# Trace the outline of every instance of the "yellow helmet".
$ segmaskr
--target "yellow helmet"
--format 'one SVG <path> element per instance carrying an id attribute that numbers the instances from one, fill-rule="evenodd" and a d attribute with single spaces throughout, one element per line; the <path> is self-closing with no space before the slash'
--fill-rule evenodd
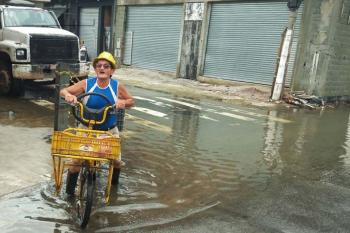
<path id="1" fill-rule="evenodd" d="M 95 58 L 93 62 L 93 66 L 94 68 L 96 67 L 96 63 L 100 60 L 105 60 L 109 62 L 111 64 L 112 68 L 112 69 L 116 69 L 117 63 L 112 54 L 108 52 L 104 51 L 105 52 L 102 52 Z"/>

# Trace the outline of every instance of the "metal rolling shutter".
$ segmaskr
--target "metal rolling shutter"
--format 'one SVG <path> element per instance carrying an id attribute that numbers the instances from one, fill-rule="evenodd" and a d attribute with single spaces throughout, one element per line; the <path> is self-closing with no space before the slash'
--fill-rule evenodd
<path id="1" fill-rule="evenodd" d="M 99 17 L 98 19 L 99 13 L 99 8 L 81 8 L 80 13 L 80 19 L 79 36 L 81 41 L 84 41 L 84 43 L 87 48 L 88 54 L 90 60 L 94 59 L 97 55 L 97 47 L 98 33 Z"/>
<path id="2" fill-rule="evenodd" d="M 212 5 L 210 22 L 207 43 L 207 47 L 204 68 L 204 75 L 214 77 L 231 80 L 272 85 L 276 64 L 277 55 L 281 39 L 281 35 L 288 22 L 289 11 L 286 2 L 266 2 L 228 3 L 217 3 Z M 293 65 L 289 65 L 289 70 L 292 70 Z M 294 43 L 298 42 L 294 39 Z M 292 57 L 291 61 L 295 61 Z"/>
<path id="3" fill-rule="evenodd" d="M 166 71 L 175 71 L 178 57 L 178 52 L 183 13 L 182 9 L 182 5 L 153 5 L 151 6 L 129 6 L 127 13 L 127 24 L 125 36 L 125 49 L 124 58 L 125 64 L 130 64 L 136 67 Z"/>

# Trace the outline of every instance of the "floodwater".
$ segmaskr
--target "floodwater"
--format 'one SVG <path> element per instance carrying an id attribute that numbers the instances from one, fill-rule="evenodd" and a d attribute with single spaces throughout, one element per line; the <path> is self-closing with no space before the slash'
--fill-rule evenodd
<path id="1" fill-rule="evenodd" d="M 231 105 L 209 100 L 190 99 L 163 93 L 130 88 L 137 101 L 137 107 L 127 111 L 122 148 L 123 160 L 127 163 L 122 171 L 119 189 L 112 188 L 111 203 L 104 206 L 100 190 L 88 227 L 83 232 L 283 232 L 350 232 L 350 137 L 349 106 L 343 106 L 314 111 L 282 106 L 275 110 Z M 56 197 L 51 174 L 51 165 L 49 136 L 52 132 L 53 118 L 52 104 L 28 98 L 19 100 L 0 97 L 0 181 L 1 185 L 0 210 L 0 232 L 81 232 L 76 223 L 74 207 L 63 192 Z"/>

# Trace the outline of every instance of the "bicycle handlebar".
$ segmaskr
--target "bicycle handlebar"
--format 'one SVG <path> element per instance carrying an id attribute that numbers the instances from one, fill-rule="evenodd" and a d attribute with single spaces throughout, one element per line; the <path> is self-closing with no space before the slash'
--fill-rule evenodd
<path id="1" fill-rule="evenodd" d="M 72 111 L 73 115 L 79 122 L 88 127 L 92 127 L 95 125 L 101 125 L 106 121 L 108 112 L 109 113 L 113 113 L 116 107 L 116 105 L 111 103 L 107 97 L 102 94 L 98 93 L 85 93 L 77 97 L 78 103 L 73 106 L 72 107 Z M 86 106 L 82 101 L 83 98 L 92 95 L 98 96 L 104 99 L 107 103 L 107 105 L 99 109 L 93 109 Z M 109 128 L 114 128 L 117 124 L 116 122 L 115 124 Z M 76 109 L 77 110 L 78 109 L 80 113 L 78 116 Z M 102 113 L 102 119 L 99 117 Z M 88 117 L 85 116 L 87 115 Z"/>

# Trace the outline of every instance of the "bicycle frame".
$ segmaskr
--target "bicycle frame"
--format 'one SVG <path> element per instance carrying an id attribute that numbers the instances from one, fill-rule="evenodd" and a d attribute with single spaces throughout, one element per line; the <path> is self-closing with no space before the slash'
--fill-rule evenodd
<path id="1" fill-rule="evenodd" d="M 52 144 L 51 153 L 53 161 L 53 167 L 55 180 L 56 194 L 60 192 L 62 184 L 62 180 L 64 169 L 70 166 L 81 166 L 85 160 L 92 172 L 94 172 L 105 169 L 108 170 L 108 178 L 105 196 L 105 203 L 109 203 L 112 177 L 114 165 L 114 161 L 120 159 L 120 138 L 107 131 L 93 130 L 93 126 L 102 124 L 106 121 L 108 112 L 116 106 L 111 104 L 97 111 L 102 114 L 102 120 L 90 119 L 86 119 L 84 116 L 84 109 L 85 105 L 80 101 L 82 97 L 89 95 L 99 95 L 106 99 L 106 97 L 100 94 L 94 93 L 86 93 L 77 98 L 79 101 L 75 107 L 81 111 L 78 117 L 73 111 L 75 118 L 83 123 L 87 124 L 88 129 L 78 128 L 69 128 L 62 131 L 54 131 L 52 139 Z M 80 165 L 72 164 L 65 160 L 76 159 L 80 160 Z M 107 169 L 101 166 L 102 163 L 106 163 L 109 165 Z"/>
<path id="2" fill-rule="evenodd" d="M 109 132 L 87 129 L 69 128 L 61 132 L 55 130 L 52 141 L 52 154 L 56 191 L 57 195 L 61 190 L 63 173 L 65 169 L 70 166 L 82 166 L 67 162 L 68 159 L 79 159 L 81 165 L 83 161 L 87 161 L 92 172 L 97 172 L 95 171 L 106 169 L 101 167 L 102 163 L 108 163 L 108 178 L 105 196 L 105 203 L 109 203 L 110 195 L 111 183 L 114 165 L 114 160 L 119 159 L 120 157 L 120 138 L 117 137 Z M 102 134 L 104 138 L 101 138 Z"/>

